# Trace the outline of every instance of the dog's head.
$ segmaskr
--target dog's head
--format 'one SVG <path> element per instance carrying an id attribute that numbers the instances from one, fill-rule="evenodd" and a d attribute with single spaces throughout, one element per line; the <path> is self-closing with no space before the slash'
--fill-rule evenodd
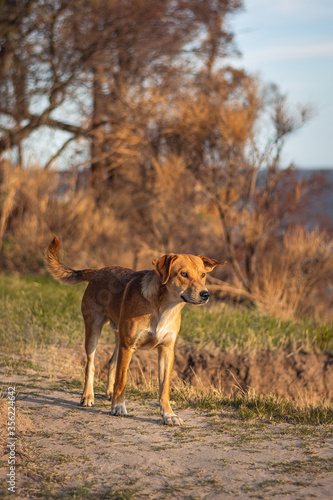
<path id="1" fill-rule="evenodd" d="M 161 280 L 161 283 L 166 286 L 170 294 L 181 301 L 198 305 L 207 303 L 209 298 L 210 294 L 205 285 L 207 272 L 211 272 L 216 266 L 223 265 L 227 262 L 218 261 L 202 256 L 197 256 L 186 254 L 167 254 L 153 261 L 155 269 Z"/>

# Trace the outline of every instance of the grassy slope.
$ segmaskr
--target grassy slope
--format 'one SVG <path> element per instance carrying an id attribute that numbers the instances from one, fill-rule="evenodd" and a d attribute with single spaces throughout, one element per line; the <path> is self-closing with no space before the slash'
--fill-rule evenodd
<path id="1" fill-rule="evenodd" d="M 19 276 L 8 276 L 0 275 L 0 341 L 4 349 L 11 350 L 26 345 L 40 346 L 53 344 L 72 345 L 83 344 L 83 323 L 80 310 L 80 303 L 86 284 L 73 287 L 63 285 L 48 277 Z M 229 350 L 278 349 L 293 350 L 303 346 L 306 350 L 326 351 L 333 352 L 333 327 L 326 324 L 316 324 L 310 321 L 282 321 L 272 317 L 260 315 L 257 311 L 239 308 L 235 309 L 225 305 L 212 305 L 205 307 L 186 306 L 183 311 L 180 337 L 200 346 L 212 342 L 222 349 Z M 102 336 L 110 336 L 109 329 L 105 328 Z"/>
<path id="2" fill-rule="evenodd" d="M 0 341 L 3 353 L 25 355 L 32 350 L 61 346 L 81 346 L 83 342 L 83 324 L 80 309 L 80 301 L 86 285 L 70 287 L 61 284 L 50 278 L 46 277 L 22 276 L 2 276 L 0 278 Z M 333 351 L 333 329 L 327 325 L 317 325 L 308 321 L 294 321 L 284 322 L 244 309 L 236 309 L 226 306 L 213 305 L 203 308 L 188 306 L 184 308 L 181 336 L 185 341 L 190 341 L 200 347 L 211 341 L 223 349 L 230 350 L 234 349 L 245 350 L 275 348 L 292 350 L 301 347 L 311 350 L 322 351 Z M 253 393 L 245 393 L 230 397 L 222 394 L 214 389 L 199 391 L 180 385 L 173 390 L 173 399 L 182 404 L 215 412 L 219 408 L 231 409 L 237 417 L 249 419 L 254 418 L 312 424 L 331 423 L 333 415 L 332 407 L 323 406 L 314 408 L 310 405 L 300 408 L 290 402 L 271 396 L 262 397 Z M 130 391 L 144 397 L 156 397 L 156 389 L 131 387 Z M 112 341 L 112 334 L 108 328 L 102 333 L 106 342 Z"/>

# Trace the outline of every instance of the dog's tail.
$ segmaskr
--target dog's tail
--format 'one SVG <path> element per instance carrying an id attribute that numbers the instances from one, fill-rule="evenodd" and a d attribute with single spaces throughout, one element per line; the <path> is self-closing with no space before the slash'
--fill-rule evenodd
<path id="1" fill-rule="evenodd" d="M 60 241 L 55 235 L 46 252 L 46 262 L 47 268 L 50 274 L 55 278 L 65 284 L 70 285 L 75 285 L 82 282 L 87 281 L 89 282 L 93 275 L 96 273 L 97 269 L 74 270 L 66 266 L 60 261 L 59 256 L 59 251 Z"/>

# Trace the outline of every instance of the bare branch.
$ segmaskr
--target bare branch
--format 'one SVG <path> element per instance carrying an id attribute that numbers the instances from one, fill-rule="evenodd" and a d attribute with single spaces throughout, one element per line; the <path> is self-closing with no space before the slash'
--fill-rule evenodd
<path id="1" fill-rule="evenodd" d="M 76 139 L 75 135 L 74 137 L 70 137 L 67 141 L 65 141 L 63 145 L 59 148 L 55 154 L 51 156 L 47 162 L 44 167 L 44 170 L 48 170 L 51 166 L 52 164 L 60 155 L 72 141 Z"/>

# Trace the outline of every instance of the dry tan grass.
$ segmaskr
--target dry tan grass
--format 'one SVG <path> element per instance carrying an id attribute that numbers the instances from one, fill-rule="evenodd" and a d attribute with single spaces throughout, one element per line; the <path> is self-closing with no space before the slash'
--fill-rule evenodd
<path id="1" fill-rule="evenodd" d="M 260 272 L 256 275 L 255 289 L 253 294 L 256 302 L 260 309 L 267 313 L 288 318 L 298 315 L 319 315 L 321 320 L 330 320 L 331 316 L 326 289 L 332 282 L 333 256 L 333 242 L 327 234 L 316 229 L 307 232 L 301 226 L 285 232 L 283 239 L 283 244 L 273 254 L 267 255 L 260 265 Z"/>
<path id="2" fill-rule="evenodd" d="M 138 189 L 139 179 L 136 166 L 131 165 L 114 180 L 112 198 L 97 198 L 91 188 L 77 188 L 77 175 L 68 176 L 65 187 L 63 178 L 55 171 L 44 171 L 37 167 L 24 170 L 4 162 L 0 166 L 1 181 L 0 186 L 0 255 L 4 269 L 13 271 L 38 272 L 44 267 L 44 251 L 51 238 L 52 231 L 60 237 L 62 245 L 62 258 L 74 268 L 101 267 L 113 264 L 136 268 L 149 268 L 154 257 L 170 251 L 204 254 L 214 257 L 225 253 L 220 224 L 215 212 L 186 167 L 184 156 L 172 154 L 165 158 L 153 161 L 151 170 L 142 189 Z M 222 290 L 225 294 L 250 299 L 264 312 L 285 318 L 306 315 L 332 321 L 332 293 L 327 293 L 332 286 L 333 252 L 332 237 L 317 229 L 308 231 L 300 227 L 287 230 L 282 239 L 268 237 L 265 233 L 266 219 L 260 214 L 255 217 L 250 211 L 230 209 L 228 216 L 237 236 L 249 246 L 256 244 L 255 256 L 252 261 L 253 273 L 251 289 L 246 289 L 235 273 L 231 273 L 231 266 L 225 266 L 228 284 L 215 279 L 211 290 Z M 235 244 L 235 260 L 241 272 L 242 249 Z M 229 203 L 233 202 L 233 191 L 228 190 Z M 227 205 L 227 200 L 222 193 L 221 200 Z"/>
<path id="3" fill-rule="evenodd" d="M 75 261 L 77 266 L 90 267 L 98 265 L 103 266 L 119 253 L 119 242 L 126 232 L 126 224 L 119 224 L 116 220 L 113 210 L 105 204 L 99 206 L 92 192 L 88 189 L 76 189 L 76 175 L 69 177 L 65 188 L 57 172 L 47 172 L 37 168 L 30 168 L 23 170 L 19 168 L 13 168 L 9 163 L 3 163 L 1 167 L 2 181 L 0 185 L 1 197 L 0 240 L 2 244 L 7 268 L 14 270 L 29 271 L 39 271 L 43 264 L 44 249 L 49 242 L 53 233 L 57 234 L 64 244 L 64 249 L 69 260 Z M 122 247 L 124 265 L 129 264 L 132 257 L 130 252 L 125 253 Z"/>

